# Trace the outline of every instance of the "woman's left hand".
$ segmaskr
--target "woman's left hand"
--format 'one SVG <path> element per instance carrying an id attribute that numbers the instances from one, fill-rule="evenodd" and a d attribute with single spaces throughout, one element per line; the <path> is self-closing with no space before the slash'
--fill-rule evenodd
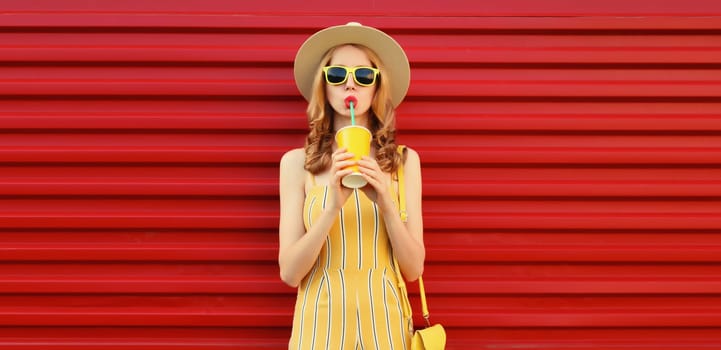
<path id="1" fill-rule="evenodd" d="M 366 195 L 370 199 L 380 205 L 386 200 L 390 200 L 392 202 L 389 192 L 390 184 L 390 177 L 381 170 L 376 160 L 367 156 L 363 156 L 361 160 L 357 162 L 361 173 L 368 182 L 368 184 L 361 189 Z"/>

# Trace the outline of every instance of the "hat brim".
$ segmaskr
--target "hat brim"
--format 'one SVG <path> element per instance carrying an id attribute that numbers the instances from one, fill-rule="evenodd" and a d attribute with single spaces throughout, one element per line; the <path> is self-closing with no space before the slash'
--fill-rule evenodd
<path id="1" fill-rule="evenodd" d="M 312 85 L 321 59 L 331 48 L 344 44 L 359 44 L 369 48 L 377 54 L 385 67 L 385 75 L 382 79 L 389 79 L 391 88 L 391 101 L 396 108 L 406 96 L 410 82 L 410 68 L 408 58 L 399 44 L 392 38 L 378 29 L 353 23 L 345 25 L 330 27 L 317 32 L 306 40 L 297 52 L 294 63 L 294 73 L 296 85 L 305 99 L 309 101 L 312 94 Z"/>

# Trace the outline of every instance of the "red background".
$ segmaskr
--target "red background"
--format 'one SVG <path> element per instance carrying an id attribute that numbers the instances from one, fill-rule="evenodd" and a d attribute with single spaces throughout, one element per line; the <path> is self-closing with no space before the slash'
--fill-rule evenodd
<path id="1" fill-rule="evenodd" d="M 446 325 L 450 349 L 721 349 L 721 3 L 714 1 L 383 1 L 330 2 L 152 1 L 3 1 L 0 9 L 0 349 L 284 349 L 289 335 L 295 291 L 280 282 L 277 269 L 278 163 L 284 151 L 301 146 L 307 129 L 303 102 L 292 81 L 292 59 L 305 38 L 322 27 L 354 21 L 384 29 L 404 45 L 412 64 L 412 87 L 398 114 L 399 140 L 419 151 L 423 164 L 427 260 L 425 279 L 433 321 Z M 415 283 L 410 286 L 418 314 Z"/>

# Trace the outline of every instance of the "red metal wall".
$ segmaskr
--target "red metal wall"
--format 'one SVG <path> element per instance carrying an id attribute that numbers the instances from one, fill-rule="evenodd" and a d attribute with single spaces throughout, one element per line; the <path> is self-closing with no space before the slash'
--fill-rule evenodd
<path id="1" fill-rule="evenodd" d="M 292 59 L 302 41 L 319 28 L 354 20 L 386 30 L 404 46 L 412 63 L 412 87 L 399 115 L 400 141 L 418 150 L 423 160 L 427 257 L 425 276 L 433 318 L 447 326 L 450 349 L 721 349 L 721 4 L 714 1 L 501 1 L 393 1 L 252 3 L 243 1 L 132 1 L 109 2 L 67 1 L 4 1 L 0 6 L 0 349 L 283 349 L 289 336 L 294 292 L 279 281 L 277 265 L 278 163 L 283 151 L 301 145 L 306 129 L 303 103 L 292 81 Z"/>

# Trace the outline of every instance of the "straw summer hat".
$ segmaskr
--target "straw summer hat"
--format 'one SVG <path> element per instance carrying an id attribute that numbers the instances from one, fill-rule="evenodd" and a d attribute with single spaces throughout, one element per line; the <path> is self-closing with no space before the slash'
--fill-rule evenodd
<path id="1" fill-rule="evenodd" d="M 299 49 L 295 58 L 294 67 L 294 73 L 296 85 L 305 99 L 310 100 L 312 93 L 312 85 L 321 59 L 331 48 L 343 44 L 359 44 L 367 47 L 376 53 L 379 57 L 386 69 L 381 79 L 389 79 L 391 87 L 391 97 L 394 107 L 398 106 L 406 95 L 410 81 L 410 69 L 409 62 L 405 53 L 399 44 L 392 38 L 380 30 L 353 22 L 347 24 L 330 27 L 317 32 L 307 39 Z"/>

